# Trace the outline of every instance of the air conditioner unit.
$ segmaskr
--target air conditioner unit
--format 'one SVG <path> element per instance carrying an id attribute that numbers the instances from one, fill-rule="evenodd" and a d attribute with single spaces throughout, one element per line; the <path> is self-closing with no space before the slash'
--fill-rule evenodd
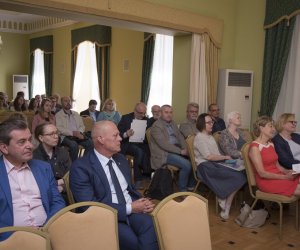
<path id="1" fill-rule="evenodd" d="M 220 109 L 220 114 L 224 119 L 226 121 L 227 114 L 232 111 L 237 111 L 241 113 L 242 119 L 242 128 L 251 129 L 251 117 L 252 99 L 253 77 L 253 71 L 246 70 L 226 69 L 220 69 L 219 72 L 218 93 L 217 96 L 217 103 Z"/>
<path id="2" fill-rule="evenodd" d="M 29 88 L 28 79 L 28 75 L 13 75 L 13 97 L 14 99 L 19 91 L 23 91 L 24 92 L 24 96 L 27 101 L 29 98 Z"/>

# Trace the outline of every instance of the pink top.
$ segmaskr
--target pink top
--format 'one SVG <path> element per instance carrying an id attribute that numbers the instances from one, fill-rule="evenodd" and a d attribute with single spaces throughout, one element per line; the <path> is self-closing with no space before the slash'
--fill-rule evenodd
<path id="1" fill-rule="evenodd" d="M 46 121 L 46 120 L 42 118 L 40 114 L 35 114 L 37 115 L 34 115 L 32 122 L 32 133 L 34 133 L 36 127 L 41 124 L 44 123 L 49 123 L 55 125 L 56 125 L 56 123 L 55 116 L 51 114 L 49 118 L 49 121 Z"/>
<path id="2" fill-rule="evenodd" d="M 39 188 L 28 164 L 24 164 L 19 170 L 14 166 L 4 157 L 4 162 L 8 176 L 11 192 L 12 197 L 13 213 L 14 222 L 13 226 L 31 226 L 38 227 L 43 225 L 47 219 L 47 215 L 44 208 L 42 204 L 41 196 Z"/>

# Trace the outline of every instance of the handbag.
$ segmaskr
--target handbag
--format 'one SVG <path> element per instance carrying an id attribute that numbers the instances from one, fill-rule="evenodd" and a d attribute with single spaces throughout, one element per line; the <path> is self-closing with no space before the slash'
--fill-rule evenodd
<path id="1" fill-rule="evenodd" d="M 253 209 L 246 220 L 242 226 L 242 223 L 250 210 L 250 206 L 249 205 L 245 203 L 240 210 L 240 214 L 235 220 L 236 223 L 241 226 L 251 228 L 257 228 L 265 224 L 265 222 L 268 216 L 268 212 L 265 208 L 261 208 L 256 210 Z"/>

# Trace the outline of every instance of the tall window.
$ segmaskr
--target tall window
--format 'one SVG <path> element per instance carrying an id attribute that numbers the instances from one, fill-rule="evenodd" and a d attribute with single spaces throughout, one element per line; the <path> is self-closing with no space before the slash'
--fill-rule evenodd
<path id="1" fill-rule="evenodd" d="M 38 49 L 37 48 L 34 52 L 34 64 L 33 69 L 32 88 L 32 96 L 46 94 L 45 84 L 45 80 L 44 61 L 44 53 L 42 50 Z"/>
<path id="2" fill-rule="evenodd" d="M 172 85 L 173 63 L 173 36 L 171 36 L 156 34 L 154 52 L 153 65 L 152 74 L 150 82 L 150 91 L 147 106 L 147 113 L 151 115 L 151 106 L 156 104 L 160 106 L 166 104 L 172 105 Z"/>
<path id="3" fill-rule="evenodd" d="M 93 99 L 97 101 L 100 106 L 100 100 L 98 80 L 98 76 L 96 63 L 96 59 L 95 44 L 88 41 L 86 41 L 79 44 L 78 49 L 76 66 L 75 73 L 73 89 L 73 99 L 74 97 L 73 109 L 79 112 L 84 110 L 88 108 L 88 104 L 89 100 Z"/>

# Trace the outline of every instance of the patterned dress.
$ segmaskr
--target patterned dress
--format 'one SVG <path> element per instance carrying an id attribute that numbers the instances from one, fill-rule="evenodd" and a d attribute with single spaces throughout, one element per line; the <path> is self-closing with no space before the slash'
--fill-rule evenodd
<path id="1" fill-rule="evenodd" d="M 261 178 L 254 167 L 255 177 L 257 185 L 260 190 L 264 192 L 277 194 L 289 196 L 292 196 L 299 182 L 299 175 L 293 180 L 270 179 Z M 250 145 L 250 147 L 257 147 L 260 151 L 264 169 L 268 172 L 278 174 L 284 174 L 277 168 L 276 164 L 278 160 L 278 157 L 274 148 L 273 142 L 268 144 L 269 145 L 264 145 L 254 141 Z"/>

